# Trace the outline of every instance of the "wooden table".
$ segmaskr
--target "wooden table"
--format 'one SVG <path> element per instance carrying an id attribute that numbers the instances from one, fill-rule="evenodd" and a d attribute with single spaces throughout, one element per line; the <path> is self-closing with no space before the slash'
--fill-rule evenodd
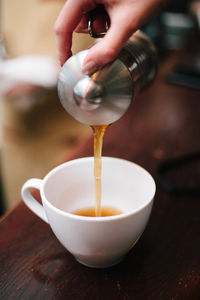
<path id="1" fill-rule="evenodd" d="M 42 221 L 31 212 L 21 203 L 3 217 L 0 223 L 0 300 L 17 299 L 122 299 L 154 300 L 177 299 L 200 299 L 200 197 L 183 194 L 176 195 L 168 192 L 157 185 L 155 202 L 149 223 L 142 237 L 123 262 L 116 266 L 106 269 L 92 269 L 82 266 L 62 247 L 54 236 L 49 226 Z M 192 153 L 200 150 L 200 91 L 166 84 L 165 78 L 166 75 L 180 55 L 167 58 L 162 64 L 157 78 L 152 87 L 138 97 L 126 115 L 107 130 L 103 150 L 104 155 L 124 158 L 142 165 L 156 178 L 159 165 L 167 159 L 175 158 L 185 154 Z M 200 180 L 199 162 L 195 162 L 192 167 L 188 165 L 171 178 L 178 179 L 181 183 L 192 184 Z M 92 155 L 92 138 L 76 149 L 72 157 L 65 157 L 62 161 L 84 156 Z M 35 195 L 40 196 L 35 191 Z"/>

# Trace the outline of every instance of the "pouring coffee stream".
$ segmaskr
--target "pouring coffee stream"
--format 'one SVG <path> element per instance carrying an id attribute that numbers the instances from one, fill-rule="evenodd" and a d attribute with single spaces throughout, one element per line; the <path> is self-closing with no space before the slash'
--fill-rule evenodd
<path id="1" fill-rule="evenodd" d="M 58 93 L 61 103 L 66 111 L 78 121 L 91 126 L 94 133 L 94 174 L 95 178 L 96 216 L 101 216 L 101 154 L 102 150 L 103 136 L 107 126 L 121 118 L 128 109 L 132 101 L 139 92 L 143 90 L 154 80 L 157 69 L 157 61 L 156 50 L 150 39 L 141 31 L 137 31 L 128 41 L 122 49 L 114 61 L 105 65 L 89 76 L 82 73 L 82 66 L 88 50 L 81 51 L 68 59 L 61 69 L 58 80 Z M 93 19 L 89 19 L 89 33 L 96 38 L 100 34 L 96 34 L 93 29 Z"/>

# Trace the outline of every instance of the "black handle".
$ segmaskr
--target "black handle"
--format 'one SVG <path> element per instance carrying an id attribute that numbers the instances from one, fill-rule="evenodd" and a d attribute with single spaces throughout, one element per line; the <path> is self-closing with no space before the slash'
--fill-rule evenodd
<path id="1" fill-rule="evenodd" d="M 89 12 L 88 27 L 88 31 L 91 37 L 96 38 L 102 38 L 106 33 L 110 26 L 110 19 L 108 14 L 105 9 L 103 5 L 98 5 L 97 7 Z M 97 19 L 100 20 L 100 21 L 104 28 L 104 31 L 102 32 L 96 32 L 94 28 L 94 23 Z"/>

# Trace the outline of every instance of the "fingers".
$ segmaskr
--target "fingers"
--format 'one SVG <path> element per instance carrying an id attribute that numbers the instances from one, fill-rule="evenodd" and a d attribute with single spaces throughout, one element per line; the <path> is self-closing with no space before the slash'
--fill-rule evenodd
<path id="1" fill-rule="evenodd" d="M 126 41 L 127 41 L 130 36 L 137 28 L 133 23 L 126 22 L 122 16 L 122 14 L 115 14 L 111 20 L 111 26 L 103 39 L 99 42 L 94 45 L 89 51 L 85 59 L 82 70 L 87 76 L 92 73 L 105 64 L 113 60 L 117 55 Z"/>
<path id="2" fill-rule="evenodd" d="M 62 66 L 64 63 L 71 55 L 72 34 L 75 29 L 79 23 L 83 15 L 84 11 L 87 11 L 94 7 L 92 7 L 92 5 L 93 1 L 75 0 L 68 0 L 65 4 L 60 14 L 57 19 L 54 29 L 56 37 L 56 41 L 58 52 L 58 56 Z"/>
<path id="3" fill-rule="evenodd" d="M 83 65 L 83 72 L 86 74 L 90 74 L 99 67 L 113 60 L 117 55 L 130 36 L 132 34 L 145 23 L 151 19 L 161 8 L 167 0 L 112 0 L 114 1 L 106 0 L 67 0 L 56 22 L 55 27 L 56 40 L 59 58 L 62 65 L 71 55 L 72 35 L 73 31 L 85 33 L 89 30 L 87 30 L 88 17 L 86 13 L 97 7 L 99 3 L 103 3 L 106 11 L 109 14 L 111 25 L 105 37 L 99 42 L 94 45 L 89 51 Z M 95 32 L 102 31 L 102 20 L 95 17 Z"/>
<path id="4" fill-rule="evenodd" d="M 147 22 L 159 11 L 160 7 L 167 0 L 155 0 L 125 1 L 125 0 L 120 3 L 118 2 L 116 6 L 109 6 L 109 4 L 105 7 L 109 15 L 111 23 L 111 26 L 104 38 L 99 42 L 94 45 L 89 51 L 84 61 L 83 65 L 82 70 L 86 75 L 90 75 L 100 67 L 107 63 L 112 61 L 117 55 L 125 43 L 134 32 L 143 25 Z"/>

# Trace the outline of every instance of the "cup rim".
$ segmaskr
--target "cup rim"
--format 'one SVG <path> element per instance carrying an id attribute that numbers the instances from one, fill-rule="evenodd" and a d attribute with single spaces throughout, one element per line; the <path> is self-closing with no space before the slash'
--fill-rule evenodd
<path id="1" fill-rule="evenodd" d="M 45 185 L 50 177 L 55 174 L 58 170 L 64 169 L 67 166 L 73 165 L 78 163 L 81 161 L 90 161 L 94 159 L 93 155 L 88 157 L 84 157 L 71 160 L 68 161 L 59 165 L 51 170 L 51 171 L 47 173 L 43 179 L 43 182 L 42 187 L 40 191 L 42 200 L 50 209 L 63 216 L 66 216 L 72 219 L 83 220 L 81 221 L 98 222 L 107 222 L 109 221 L 123 219 L 128 217 L 139 212 L 152 203 L 154 199 L 156 191 L 156 186 L 154 178 L 152 176 L 146 169 L 139 165 L 131 161 L 125 159 L 113 157 L 106 156 L 102 156 L 102 160 L 113 160 L 122 161 L 125 163 L 133 165 L 144 172 L 149 177 L 152 182 L 152 193 L 149 197 L 149 200 L 144 204 L 140 206 L 133 211 L 128 212 L 116 215 L 104 217 L 91 217 L 76 215 L 66 211 L 64 211 L 58 208 L 49 201 L 48 200 L 45 195 L 44 191 Z"/>

